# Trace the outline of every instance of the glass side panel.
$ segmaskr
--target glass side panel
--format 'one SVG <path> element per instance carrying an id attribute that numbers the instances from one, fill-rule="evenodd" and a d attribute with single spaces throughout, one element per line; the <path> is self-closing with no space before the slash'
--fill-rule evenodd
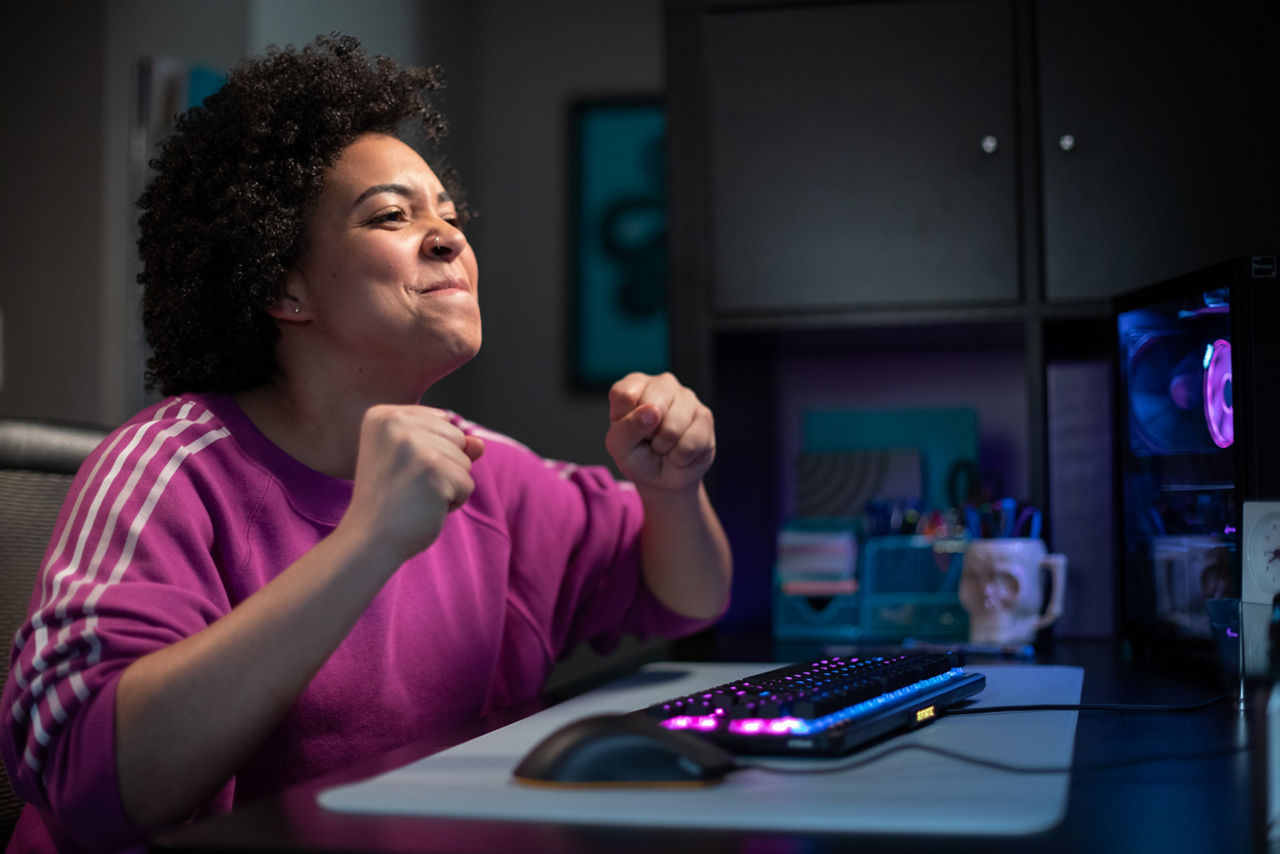
<path id="1" fill-rule="evenodd" d="M 1205 599 L 1238 596 L 1235 579 L 1237 509 L 1235 505 L 1229 289 L 1224 287 L 1175 296 L 1117 314 L 1122 426 L 1121 467 L 1126 613 L 1170 635 L 1211 637 Z"/>

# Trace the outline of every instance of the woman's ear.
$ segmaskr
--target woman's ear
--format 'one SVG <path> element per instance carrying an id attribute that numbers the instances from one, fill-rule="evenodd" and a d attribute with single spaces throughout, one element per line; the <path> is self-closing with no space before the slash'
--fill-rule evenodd
<path id="1" fill-rule="evenodd" d="M 290 269 L 284 276 L 275 299 L 264 307 L 267 313 L 275 319 L 285 321 L 300 321 L 310 319 L 308 307 L 305 297 L 306 291 L 303 279 L 296 269 Z"/>

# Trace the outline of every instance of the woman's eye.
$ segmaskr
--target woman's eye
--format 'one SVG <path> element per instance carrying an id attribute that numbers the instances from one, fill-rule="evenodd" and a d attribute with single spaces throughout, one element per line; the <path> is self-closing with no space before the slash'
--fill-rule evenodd
<path id="1" fill-rule="evenodd" d="M 369 221 L 370 224 L 381 224 L 407 221 L 406 215 L 403 210 L 394 209 L 375 214 Z"/>

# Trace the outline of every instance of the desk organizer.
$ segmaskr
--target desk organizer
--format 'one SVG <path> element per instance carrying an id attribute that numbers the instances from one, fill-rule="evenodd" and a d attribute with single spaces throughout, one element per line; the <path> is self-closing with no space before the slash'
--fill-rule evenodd
<path id="1" fill-rule="evenodd" d="M 826 596 L 798 595 L 785 592 L 775 572 L 773 603 L 773 628 L 776 638 L 789 640 L 895 643 L 908 638 L 939 641 L 962 641 L 968 639 L 968 616 L 957 598 L 963 555 L 963 541 L 938 541 L 922 536 L 869 537 L 863 547 L 856 592 Z"/>

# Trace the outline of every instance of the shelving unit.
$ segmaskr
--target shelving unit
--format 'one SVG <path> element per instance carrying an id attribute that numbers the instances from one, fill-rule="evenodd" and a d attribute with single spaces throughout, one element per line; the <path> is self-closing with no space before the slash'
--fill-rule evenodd
<path id="1" fill-rule="evenodd" d="M 875 373 L 887 384 L 914 385 L 912 401 L 946 403 L 959 394 L 989 398 L 988 406 L 1022 413 L 1022 435 L 991 442 L 990 467 L 1010 469 L 1019 496 L 1046 507 L 1046 536 L 1055 538 L 1050 442 L 1054 406 L 1109 406 L 1110 388 L 1078 383 L 1068 399 L 1050 395 L 1049 378 L 1055 364 L 1109 365 L 1111 296 L 1270 243 L 1280 227 L 1273 189 L 1280 186 L 1275 104 L 1276 64 L 1262 44 L 1276 13 L 1246 1 L 1151 4 L 1128 0 L 901 0 L 897 2 L 778 2 L 774 0 L 668 0 L 666 11 L 670 175 L 671 331 L 673 368 L 716 408 L 721 453 L 712 486 L 737 550 L 739 578 L 731 621 L 754 624 L 766 616 L 773 539 L 787 507 L 781 453 L 797 385 L 825 375 L 832 394 L 868 408 L 894 402 L 893 394 L 846 381 L 848 373 Z M 984 364 L 993 378 L 984 384 L 974 373 Z M 1110 513 L 1109 496 L 1099 496 L 1098 513 Z"/>

